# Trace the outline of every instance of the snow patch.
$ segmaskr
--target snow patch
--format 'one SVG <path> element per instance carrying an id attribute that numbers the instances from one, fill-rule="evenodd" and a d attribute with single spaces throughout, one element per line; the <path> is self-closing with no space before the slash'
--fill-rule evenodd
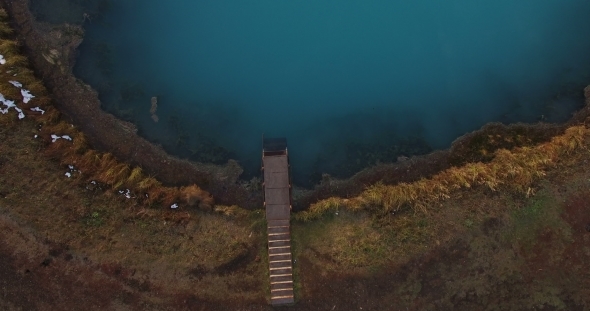
<path id="1" fill-rule="evenodd" d="M 14 107 L 15 109 L 18 113 L 18 117 L 19 119 L 23 119 L 25 116 L 23 112 L 20 108 L 16 107 Z"/>
<path id="2" fill-rule="evenodd" d="M 9 82 L 9 83 L 18 88 L 22 88 L 23 85 L 20 82 L 12 80 L 10 81 Z"/>
<path id="3" fill-rule="evenodd" d="M 25 118 L 25 116 L 24 112 L 20 108 L 15 105 L 14 101 L 6 99 L 3 94 L 0 94 L 0 103 L 2 103 L 5 107 L 4 109 L 0 109 L 0 113 L 5 114 L 7 114 L 10 108 L 14 108 L 18 113 L 18 118 L 21 119 Z M 29 99 L 24 102 L 27 103 L 30 99 L 29 97 Z M 19 82 L 13 81 L 9 81 L 12 82 L 18 83 Z M 23 90 L 21 88 L 21 94 Z M 34 97 L 34 96 L 29 94 L 29 95 Z"/>
<path id="4" fill-rule="evenodd" d="M 1 103 L 7 108 L 3 109 L 0 109 L 0 113 L 5 114 L 7 114 L 10 108 L 16 108 L 16 106 L 14 103 L 14 101 L 6 99 L 1 93 L 0 95 L 0 103 Z"/>
<path id="5" fill-rule="evenodd" d="M 174 209 L 178 208 L 178 204 L 176 203 L 175 203 L 169 207 L 172 209 Z"/>
<path id="6" fill-rule="evenodd" d="M 3 65 L 6 63 L 6 60 L 3 55 L 0 54 L 0 64 Z"/>
<path id="7" fill-rule="evenodd" d="M 123 194 L 127 199 L 131 199 L 132 198 L 131 193 L 129 189 L 125 189 L 127 190 L 118 190 L 119 194 Z"/>
<path id="8" fill-rule="evenodd" d="M 34 95 L 30 94 L 30 91 L 25 89 L 21 89 L 21 94 L 23 97 L 23 101 L 24 103 L 28 103 L 31 99 L 35 97 Z"/>
<path id="9" fill-rule="evenodd" d="M 44 110 L 39 107 L 34 107 L 29 109 L 32 111 L 41 112 L 42 116 L 45 112 L 45 110 Z"/>
<path id="10" fill-rule="evenodd" d="M 68 135 L 64 135 L 60 136 L 53 134 L 51 136 L 52 139 L 52 143 L 57 141 L 59 139 L 65 139 L 71 141 L 72 141 L 72 138 Z"/>

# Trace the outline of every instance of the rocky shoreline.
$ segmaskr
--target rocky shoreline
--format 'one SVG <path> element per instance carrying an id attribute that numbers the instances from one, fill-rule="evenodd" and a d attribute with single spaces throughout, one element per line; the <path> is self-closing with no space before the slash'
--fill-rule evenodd
<path id="1" fill-rule="evenodd" d="M 72 70 L 76 60 L 77 48 L 83 40 L 84 31 L 80 26 L 64 24 L 56 26 L 35 21 L 29 9 L 27 0 L 0 0 L 10 16 L 18 38 L 37 73 L 51 92 L 54 103 L 87 137 L 92 146 L 98 150 L 112 152 L 118 159 L 141 167 L 146 172 L 166 184 L 175 186 L 196 184 L 211 193 L 219 204 L 240 206 L 249 209 L 262 208 L 262 191 L 253 191 L 238 181 L 243 170 L 236 161 L 231 160 L 223 166 L 191 162 L 179 159 L 166 153 L 162 147 L 151 143 L 138 135 L 136 127 L 102 110 L 97 92 L 74 76 Z M 345 180 L 326 179 L 311 191 L 306 191 L 295 197 L 295 210 L 306 209 L 310 203 L 332 196 L 350 197 L 359 193 L 365 186 L 379 182 L 390 184 L 401 182 L 409 182 L 428 177 L 451 166 L 455 166 L 474 161 L 486 161 L 485 156 L 478 153 L 480 147 L 503 148 L 542 142 L 562 132 L 569 125 L 581 122 L 590 114 L 588 104 L 567 123 L 562 125 L 538 123 L 533 125 L 519 124 L 507 126 L 500 124 L 488 124 L 480 130 L 465 135 L 455 141 L 450 149 L 412 158 L 408 160 L 392 164 L 383 164 L 368 168 Z M 484 139 L 490 135 L 529 137 L 528 140 L 495 146 Z M 586 92 L 586 98 L 590 97 L 590 92 Z"/>

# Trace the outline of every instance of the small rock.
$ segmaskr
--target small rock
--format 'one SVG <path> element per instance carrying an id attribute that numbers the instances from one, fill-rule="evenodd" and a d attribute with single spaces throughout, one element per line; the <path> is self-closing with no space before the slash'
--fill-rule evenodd
<path id="1" fill-rule="evenodd" d="M 409 160 L 409 158 L 405 156 L 398 156 L 397 159 L 398 162 L 401 162 Z"/>

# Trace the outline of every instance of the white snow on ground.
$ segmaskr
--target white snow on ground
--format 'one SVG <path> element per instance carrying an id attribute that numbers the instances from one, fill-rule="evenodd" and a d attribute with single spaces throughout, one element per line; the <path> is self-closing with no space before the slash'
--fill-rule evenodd
<path id="1" fill-rule="evenodd" d="M 82 174 L 82 172 L 81 171 L 76 169 L 73 165 L 68 165 L 68 171 L 64 174 L 69 178 L 75 174 Z"/>
<path id="2" fill-rule="evenodd" d="M 22 88 L 22 84 L 21 83 L 17 81 L 11 81 L 13 80 L 9 81 L 9 83 L 18 88 Z"/>
<path id="3" fill-rule="evenodd" d="M 178 208 L 178 204 L 176 203 L 174 203 L 174 204 L 169 207 L 173 209 L 174 209 Z"/>
<path id="4" fill-rule="evenodd" d="M 34 107 L 29 109 L 32 111 L 41 112 L 42 116 L 45 112 L 45 111 L 39 107 Z"/>
<path id="5" fill-rule="evenodd" d="M 6 63 L 6 60 L 3 55 L 0 54 L 0 64 L 3 65 Z"/>
<path id="6" fill-rule="evenodd" d="M 25 118 L 25 114 L 20 108 L 16 106 L 13 100 L 9 100 L 5 98 L 3 94 L 0 94 L 0 101 L 5 107 L 4 109 L 0 109 L 0 113 L 7 114 L 10 108 L 14 108 L 18 113 L 18 118 L 21 119 Z M 22 84 L 17 81 L 9 81 L 12 85 L 18 88 L 21 88 L 21 94 L 23 97 L 23 102 L 28 103 L 31 99 L 35 97 L 35 96 L 29 93 L 31 92 L 25 89 L 22 89 Z M 37 111 L 43 114 L 46 112 L 39 107 L 35 107 L 30 109 L 33 111 Z"/>
<path id="7" fill-rule="evenodd" d="M 23 86 L 20 82 L 12 80 L 8 82 L 16 87 L 21 89 L 21 94 L 23 97 L 23 101 L 24 103 L 28 103 L 31 99 L 35 97 L 35 96 L 30 93 L 30 91 L 22 88 Z"/>
<path id="8" fill-rule="evenodd" d="M 6 99 L 1 93 L 0 96 L 0 103 L 1 103 L 7 108 L 3 109 L 0 109 L 0 113 L 4 114 L 8 113 L 9 109 L 11 108 L 15 108 L 16 106 L 14 103 L 14 101 Z"/>
<path id="9" fill-rule="evenodd" d="M 127 199 L 131 199 L 132 198 L 131 193 L 129 189 L 125 189 L 127 190 L 118 190 L 119 194 L 123 194 Z"/>
<path id="10" fill-rule="evenodd" d="M 64 135 L 60 136 L 53 134 L 51 135 L 52 141 L 52 142 L 56 142 L 59 139 L 65 139 L 71 141 L 72 141 L 72 138 L 68 135 Z"/>
<path id="11" fill-rule="evenodd" d="M 31 99 L 35 97 L 34 95 L 30 94 L 30 91 L 25 89 L 21 89 L 21 94 L 23 97 L 23 101 L 24 103 L 28 103 Z"/>
<path id="12" fill-rule="evenodd" d="M 15 109 L 18 113 L 18 117 L 19 119 L 23 119 L 25 116 L 23 112 L 20 108 L 16 107 L 14 107 Z"/>

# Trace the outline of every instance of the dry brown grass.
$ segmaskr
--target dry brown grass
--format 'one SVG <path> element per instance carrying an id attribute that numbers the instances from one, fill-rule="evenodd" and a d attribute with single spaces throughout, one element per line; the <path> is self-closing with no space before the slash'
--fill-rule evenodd
<path id="1" fill-rule="evenodd" d="M 201 189 L 196 185 L 192 185 L 185 187 L 181 188 L 180 191 L 182 198 L 183 202 L 189 206 L 194 206 L 199 208 L 203 210 L 211 210 L 214 204 L 214 201 L 211 195 L 205 191 Z"/>
<path id="2" fill-rule="evenodd" d="M 2 53 L 2 55 L 14 54 L 18 53 L 19 48 L 20 46 L 17 41 L 13 40 L 1 40 L 0 43 L 0 53 Z M 2 26 L 0 26 L 0 36 L 3 32 L 2 30 Z"/>
<path id="3" fill-rule="evenodd" d="M 540 144 L 534 147 L 521 147 L 511 150 L 501 149 L 496 151 L 494 159 L 488 163 L 470 163 L 460 167 L 453 167 L 441 172 L 429 179 L 423 179 L 413 183 L 402 183 L 395 185 L 376 184 L 369 187 L 358 196 L 350 199 L 335 197 L 320 201 L 310 206 L 309 210 L 298 214 L 297 218 L 304 221 L 317 218 L 329 211 L 334 211 L 341 207 L 351 210 L 371 210 L 381 213 L 385 213 L 398 210 L 405 206 L 411 207 L 414 211 L 426 213 L 436 203 L 449 198 L 456 191 L 477 186 L 484 186 L 493 191 L 503 189 L 517 191 L 528 195 L 531 191 L 531 184 L 540 177 L 544 176 L 547 168 L 556 164 L 562 155 L 569 154 L 585 147 L 585 140 L 589 137 L 590 131 L 583 125 L 569 127 L 563 135 L 556 136 L 548 142 Z"/>
<path id="4" fill-rule="evenodd" d="M 127 179 L 130 172 L 130 168 L 128 164 L 115 162 L 113 165 L 108 167 L 103 170 L 98 174 L 96 179 L 105 184 L 111 185 L 113 189 L 119 189 Z"/>
<path id="5" fill-rule="evenodd" d="M 14 54 L 16 55 L 9 55 L 11 56 L 7 58 L 6 61 L 5 65 L 8 67 L 14 67 L 27 66 L 28 64 L 28 60 L 25 56 Z M 9 54 L 11 53 L 6 53 Z"/>
<path id="6" fill-rule="evenodd" d="M 236 205 L 227 206 L 223 205 L 217 205 L 214 207 L 214 211 L 218 213 L 222 214 L 228 217 L 232 217 L 237 218 L 244 217 L 249 215 L 249 212 L 244 209 L 243 209 Z"/>
<path id="7" fill-rule="evenodd" d="M 142 180 L 143 174 L 143 172 L 141 168 L 139 167 L 134 167 L 131 171 L 126 181 L 126 185 L 138 185 L 138 183 Z"/>
<path id="8" fill-rule="evenodd" d="M 38 80 L 28 83 L 23 83 L 23 88 L 27 89 L 28 90 L 33 94 L 40 97 L 45 95 L 47 94 L 47 90 L 43 84 Z"/>
<path id="9" fill-rule="evenodd" d="M 153 187 L 146 192 L 148 196 L 146 201 L 150 204 L 159 203 L 163 204 L 164 206 L 169 207 L 174 204 L 179 202 L 180 196 L 180 189 L 173 187 L 164 187 L 161 186 L 157 187 Z"/>
<path id="10" fill-rule="evenodd" d="M 27 67 L 19 67 L 13 69 L 15 75 L 16 73 L 19 78 L 19 82 L 26 84 L 32 83 L 38 81 L 38 80 L 35 76 L 34 71 L 30 69 Z"/>
<path id="11" fill-rule="evenodd" d="M 188 206 L 197 206 L 202 209 L 210 210 L 215 202 L 210 194 L 194 185 L 180 189 L 176 187 L 165 187 L 153 177 L 146 176 L 140 167 L 133 167 L 120 161 L 109 153 L 102 153 L 91 149 L 84 134 L 69 123 L 61 120 L 61 114 L 52 104 L 45 87 L 28 66 L 28 59 L 20 53 L 20 45 L 18 41 L 5 37 L 13 31 L 6 22 L 7 16 L 6 12 L 0 9 L 0 53 L 6 58 L 6 64 L 2 65 L 5 70 L 0 75 L 0 92 L 9 99 L 15 100 L 18 106 L 40 125 L 41 129 L 39 135 L 44 142 L 45 146 L 43 153 L 65 165 L 73 165 L 83 173 L 83 177 L 77 177 L 78 182 L 85 183 L 91 180 L 97 181 L 110 187 L 114 190 L 126 188 L 135 193 L 139 199 L 149 204 L 161 204 L 169 206 L 175 203 L 184 203 Z M 13 79 L 23 84 L 23 88 L 29 90 L 36 97 L 27 104 L 22 103 L 20 90 L 9 83 Z M 53 142 L 50 135 L 69 135 L 73 140 L 59 139 Z M 3 123 L 14 124 L 16 117 L 2 117 Z M 38 112 L 31 112 L 30 108 L 37 106 L 46 111 L 43 115 Z"/>
<path id="12" fill-rule="evenodd" d="M 137 189 L 138 189 L 142 191 L 146 191 L 152 188 L 157 187 L 161 187 L 161 183 L 154 178 L 152 177 L 146 177 L 138 181 L 137 185 Z"/>

